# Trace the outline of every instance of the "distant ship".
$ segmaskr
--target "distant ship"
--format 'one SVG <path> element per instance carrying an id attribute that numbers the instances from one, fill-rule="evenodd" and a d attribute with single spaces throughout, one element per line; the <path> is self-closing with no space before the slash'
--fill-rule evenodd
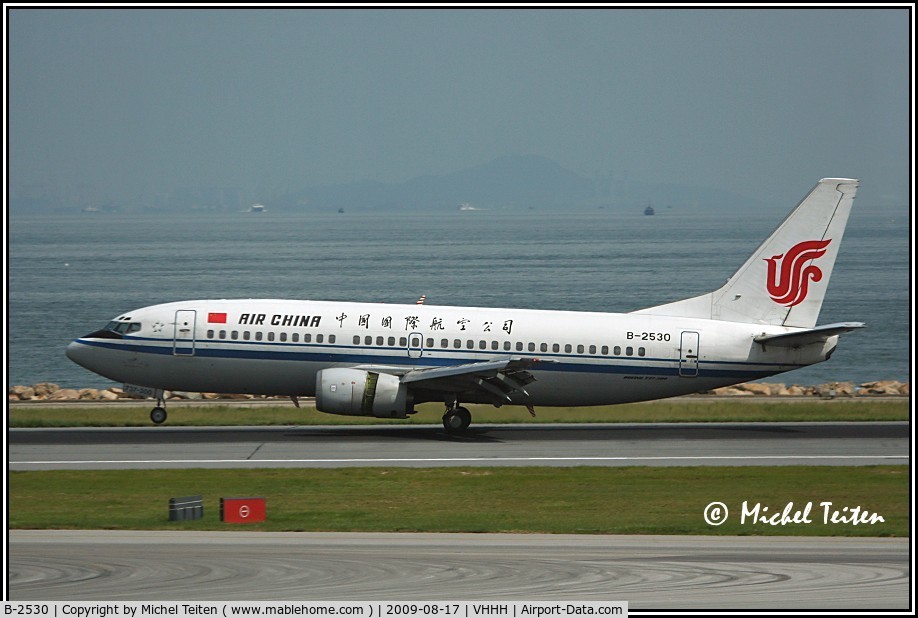
<path id="1" fill-rule="evenodd" d="M 249 212 L 256 213 L 262 213 L 266 211 L 266 207 L 263 205 L 257 203 L 255 204 L 254 204 L 250 207 Z"/>
<path id="2" fill-rule="evenodd" d="M 644 210 L 644 215 L 650 216 L 655 214 L 655 212 L 652 206 L 648 204 L 646 208 Z"/>
<path id="3" fill-rule="evenodd" d="M 479 210 L 471 205 L 471 204 L 465 202 L 460 204 L 459 203 L 458 210 L 463 211 L 474 211 Z"/>

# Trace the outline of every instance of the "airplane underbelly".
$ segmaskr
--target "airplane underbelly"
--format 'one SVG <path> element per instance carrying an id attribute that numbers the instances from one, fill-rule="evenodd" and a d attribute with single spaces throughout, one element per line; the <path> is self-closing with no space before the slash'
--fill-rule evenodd
<path id="1" fill-rule="evenodd" d="M 660 376 L 633 376 L 603 373 L 592 374 L 586 373 L 569 374 L 563 373 L 539 372 L 536 376 L 536 381 L 527 387 L 534 405 L 549 406 L 576 406 L 607 405 L 656 398 L 673 396 L 685 392 L 686 385 L 677 378 Z"/>
<path id="2" fill-rule="evenodd" d="M 313 396 L 315 392 L 315 374 L 325 365 L 320 363 L 224 358 L 209 358 L 201 356 L 171 356 L 149 355 L 145 367 L 134 371 L 126 367 L 109 377 L 120 381 L 170 390 L 202 392 L 297 396 Z"/>

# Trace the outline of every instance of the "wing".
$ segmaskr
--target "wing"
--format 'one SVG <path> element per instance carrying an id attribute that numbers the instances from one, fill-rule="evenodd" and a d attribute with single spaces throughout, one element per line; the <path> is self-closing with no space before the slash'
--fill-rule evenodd
<path id="1" fill-rule="evenodd" d="M 536 379 L 528 370 L 538 363 L 557 362 L 552 360 L 547 360 L 529 357 L 509 357 L 505 359 L 472 363 L 454 366 L 417 369 L 401 374 L 400 381 L 421 389 L 448 392 L 480 392 L 493 401 L 496 406 L 513 402 L 514 396 L 529 397 L 524 387 Z"/>

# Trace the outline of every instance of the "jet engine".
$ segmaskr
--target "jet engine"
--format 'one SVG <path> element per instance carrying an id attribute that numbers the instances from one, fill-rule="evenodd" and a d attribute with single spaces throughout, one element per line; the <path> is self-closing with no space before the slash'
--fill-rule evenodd
<path id="1" fill-rule="evenodd" d="M 413 399 L 408 392 L 407 386 L 401 384 L 399 377 L 390 374 L 370 372 L 356 369 L 338 368 L 319 370 L 316 379 L 316 408 L 322 412 L 339 415 L 402 418 L 413 412 Z"/>

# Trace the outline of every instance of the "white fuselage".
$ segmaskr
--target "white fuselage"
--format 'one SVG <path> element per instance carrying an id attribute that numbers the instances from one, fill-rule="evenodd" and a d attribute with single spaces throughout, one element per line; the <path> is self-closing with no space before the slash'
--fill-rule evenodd
<path id="1" fill-rule="evenodd" d="M 298 396 L 315 396 L 317 371 L 334 367 L 371 368 L 399 375 L 420 368 L 454 366 L 511 357 L 537 358 L 541 361 L 530 371 L 535 380 L 526 386 L 527 397 L 516 394 L 512 403 L 540 406 L 585 406 L 658 399 L 757 379 L 826 360 L 834 349 L 838 338 L 794 348 L 760 345 L 753 341 L 754 335 L 791 332 L 795 329 L 727 321 L 654 315 L 464 307 L 283 300 L 204 300 L 169 303 L 139 309 L 116 318 L 123 332 L 116 336 L 100 331 L 75 340 L 66 350 L 70 359 L 115 381 L 170 390 Z M 419 390 L 414 401 L 435 400 L 440 395 Z M 470 393 L 463 402 L 487 401 Z"/>

